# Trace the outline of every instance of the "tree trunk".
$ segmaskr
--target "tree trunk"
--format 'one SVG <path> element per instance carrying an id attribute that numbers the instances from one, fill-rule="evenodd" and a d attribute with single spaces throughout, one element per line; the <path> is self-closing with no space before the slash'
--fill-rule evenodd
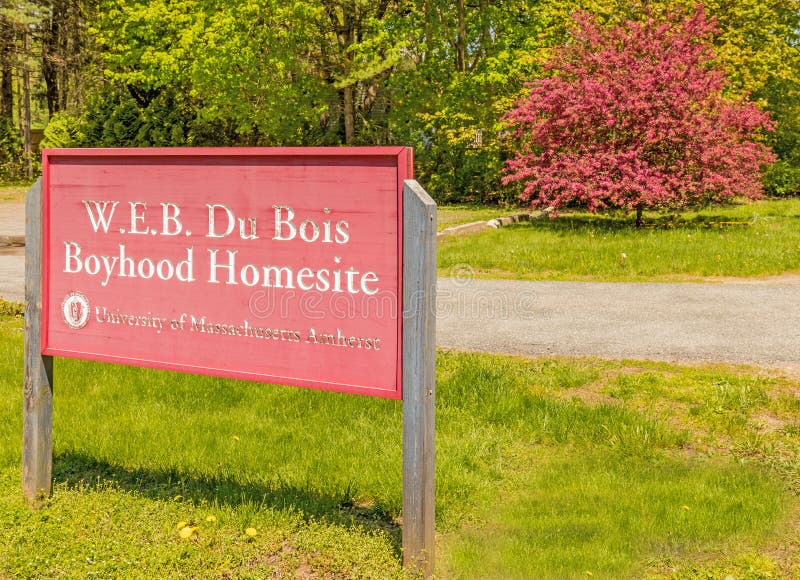
<path id="1" fill-rule="evenodd" d="M 486 51 L 491 41 L 491 26 L 488 19 L 484 21 L 484 25 L 482 29 L 482 47 L 484 51 Z M 478 6 L 481 14 L 485 16 L 488 10 L 488 0 L 479 0 Z"/>
<path id="2" fill-rule="evenodd" d="M 339 6 L 336 1 L 322 2 L 326 9 L 337 38 L 339 47 L 341 60 L 336 63 L 336 68 L 340 68 L 342 78 L 346 78 L 351 71 L 352 63 L 350 48 L 352 44 L 358 42 L 358 36 L 356 32 L 358 25 L 357 3 L 347 7 L 343 5 Z M 354 142 L 355 132 L 355 103 L 354 86 L 351 84 L 340 89 L 345 137 L 345 144 L 350 145 Z M 331 81 L 335 81 L 337 75 L 333 74 Z"/>
<path id="3" fill-rule="evenodd" d="M 49 21 L 44 23 L 42 41 L 42 75 L 45 82 L 45 89 L 48 112 L 50 116 L 59 111 L 61 103 L 59 92 L 59 71 L 58 60 L 64 56 L 59 54 L 60 25 L 64 16 L 63 3 L 57 1 L 52 3 L 52 13 Z"/>
<path id="4" fill-rule="evenodd" d="M 79 5 L 75 2 L 68 2 L 64 0 L 60 0 L 63 23 L 59 29 L 60 34 L 57 42 L 58 52 L 62 60 L 58 70 L 57 78 L 58 94 L 58 105 L 60 112 L 68 109 L 68 97 L 70 73 L 79 65 L 76 58 L 80 44 L 79 38 L 82 30 Z"/>
<path id="5" fill-rule="evenodd" d="M 465 9 L 464 0 L 457 0 L 457 14 L 458 28 L 456 42 L 456 72 L 464 72 L 466 69 L 466 34 Z"/>
<path id="6" fill-rule="evenodd" d="M 33 179 L 32 149 L 31 134 L 31 105 L 30 82 L 30 73 L 27 62 L 23 59 L 22 66 L 22 94 L 23 122 L 22 127 L 23 131 L 23 152 L 26 174 L 28 181 Z M 23 32 L 23 39 L 24 55 L 29 54 L 30 46 L 29 32 L 27 30 Z"/>
<path id="7" fill-rule="evenodd" d="M 345 143 L 348 145 L 352 145 L 354 140 L 355 124 L 354 90 L 355 88 L 351 85 L 343 88 L 343 109 L 345 132 Z"/>
<path id="8" fill-rule="evenodd" d="M 3 51 L 0 55 L 0 116 L 10 119 L 14 118 L 13 117 L 13 42 L 11 36 L 10 26 L 4 19 L 0 24 L 0 51 Z"/>
<path id="9" fill-rule="evenodd" d="M 478 50 L 476 50 L 469 67 L 470 70 L 474 70 L 479 62 L 484 58 L 489 51 L 492 41 L 491 25 L 489 20 L 485 18 L 481 33 L 481 41 Z M 488 10 L 488 0 L 479 0 L 478 7 L 481 15 L 485 16 Z"/>
<path id="10" fill-rule="evenodd" d="M 643 218 L 643 209 L 640 205 L 636 209 L 636 228 L 640 228 L 643 227 L 644 223 Z"/>
<path id="11" fill-rule="evenodd" d="M 3 62 L 2 77 L 0 80 L 0 116 L 5 117 L 9 119 L 13 118 L 13 70 L 10 63 Z"/>

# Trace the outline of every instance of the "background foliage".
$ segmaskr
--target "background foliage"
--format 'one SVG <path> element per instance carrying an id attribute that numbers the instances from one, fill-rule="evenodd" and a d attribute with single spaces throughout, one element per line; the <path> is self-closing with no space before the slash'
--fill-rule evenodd
<path id="1" fill-rule="evenodd" d="M 519 191 L 500 184 L 503 166 L 511 154 L 501 118 L 526 92 L 525 83 L 545 75 L 542 67 L 552 48 L 566 41 L 575 11 L 585 10 L 607 24 L 642 17 L 644 4 L 655 13 L 677 9 L 692 11 L 695 0 L 337 0 L 17 0 L 0 8 L 0 128 L 0 148 L 6 181 L 25 164 L 24 103 L 30 100 L 33 129 L 45 129 L 45 146 L 132 146 L 405 144 L 416 148 L 418 176 L 439 201 L 502 201 L 515 199 Z M 719 34 L 713 39 L 716 57 L 730 81 L 729 96 L 748 98 L 770 113 L 777 129 L 769 140 L 780 160 L 767 172 L 767 192 L 777 195 L 795 194 L 800 187 L 800 63 L 799 52 L 800 0 L 707 0 L 706 12 L 718 20 Z M 26 92 L 23 80 L 24 72 L 31 78 Z"/>

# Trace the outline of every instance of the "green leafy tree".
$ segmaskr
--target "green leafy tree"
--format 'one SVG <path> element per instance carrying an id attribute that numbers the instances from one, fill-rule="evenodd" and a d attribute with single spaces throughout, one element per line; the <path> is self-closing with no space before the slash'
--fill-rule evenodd
<path id="1" fill-rule="evenodd" d="M 400 10 L 397 2 L 310 0 L 287 2 L 268 0 L 201 2 L 190 0 L 145 2 L 126 0 L 107 0 L 94 29 L 104 48 L 107 77 L 118 87 L 125 87 L 141 109 L 148 109 L 155 98 L 167 91 L 188 95 L 196 120 L 233 127 L 241 141 L 260 144 L 365 143 L 388 142 L 386 81 L 401 58 L 402 43 L 383 24 Z"/>
<path id="2" fill-rule="evenodd" d="M 87 144 L 124 145 L 176 143 L 181 137 L 186 144 L 233 143 L 266 145 L 359 144 L 401 143 L 417 146 L 419 173 L 439 199 L 495 199 L 501 194 L 500 173 L 505 159 L 499 117 L 521 94 L 524 82 L 536 73 L 541 45 L 536 1 L 516 0 L 496 4 L 487 0 L 427 0 L 407 1 L 261 0 L 201 2 L 197 0 L 103 0 L 93 28 L 102 52 L 107 85 L 86 105 L 84 134 Z"/>
<path id="3" fill-rule="evenodd" d="M 404 22 L 406 35 L 411 39 L 408 62 L 392 76 L 393 111 L 392 122 L 393 133 L 398 140 L 415 145 L 418 173 L 434 196 L 441 200 L 499 201 L 507 193 L 500 180 L 506 152 L 501 138 L 504 130 L 499 118 L 522 94 L 525 81 L 537 74 L 542 46 L 538 37 L 542 25 L 535 2 L 516 0 L 501 3 L 479 2 L 470 3 L 444 0 L 419 3 Z"/>

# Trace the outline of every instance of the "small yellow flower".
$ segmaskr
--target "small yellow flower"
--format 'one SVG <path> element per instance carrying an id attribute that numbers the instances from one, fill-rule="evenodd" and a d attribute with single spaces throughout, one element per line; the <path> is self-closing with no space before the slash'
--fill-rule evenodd
<path id="1" fill-rule="evenodd" d="M 245 534 L 249 537 L 254 537 L 258 535 L 257 529 L 250 527 L 245 530 Z"/>
<path id="2" fill-rule="evenodd" d="M 182 539 L 189 539 L 196 532 L 197 528 L 195 527 L 190 526 L 186 526 L 180 530 L 179 534 Z"/>
<path id="3" fill-rule="evenodd" d="M 232 437 L 233 441 L 237 442 L 241 439 L 238 436 L 234 435 Z"/>
<path id="4" fill-rule="evenodd" d="M 585 573 L 587 577 L 592 577 L 593 575 L 593 573 L 592 572 L 587 570 Z"/>
<path id="5" fill-rule="evenodd" d="M 682 508 L 685 511 L 689 511 L 690 509 L 688 505 L 683 505 Z"/>
<path id="6" fill-rule="evenodd" d="M 213 515 L 209 515 L 206 517 L 206 521 L 209 522 L 216 522 L 217 518 Z"/>
<path id="7" fill-rule="evenodd" d="M 176 530 L 180 530 L 184 528 L 188 525 L 187 522 L 183 521 L 180 521 L 176 526 Z"/>

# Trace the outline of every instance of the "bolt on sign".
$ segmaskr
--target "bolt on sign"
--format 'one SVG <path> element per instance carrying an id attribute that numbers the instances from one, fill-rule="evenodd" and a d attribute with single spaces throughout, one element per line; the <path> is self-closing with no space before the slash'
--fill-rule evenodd
<path id="1" fill-rule="evenodd" d="M 31 500 L 50 490 L 51 412 L 52 392 L 52 357 L 70 357 L 404 400 L 404 496 L 419 485 L 415 474 L 423 465 L 432 472 L 420 478 L 427 488 L 409 500 L 411 535 L 406 543 L 406 560 L 427 570 L 432 564 L 433 356 L 433 301 L 435 293 L 435 205 L 413 178 L 412 150 L 402 147 L 351 148 L 71 149 L 43 151 L 43 180 L 29 192 L 27 211 L 26 338 L 24 494 Z"/>

